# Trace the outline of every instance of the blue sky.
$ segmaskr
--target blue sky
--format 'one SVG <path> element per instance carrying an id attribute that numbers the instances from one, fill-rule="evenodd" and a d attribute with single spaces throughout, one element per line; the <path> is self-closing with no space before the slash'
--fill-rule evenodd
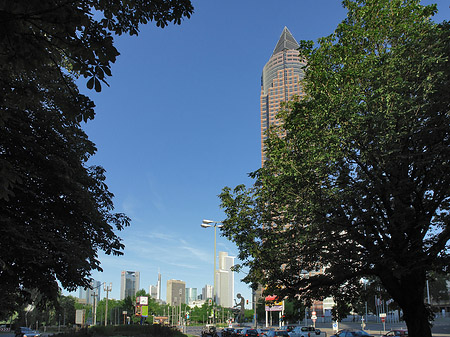
<path id="1" fill-rule="evenodd" d="M 162 298 L 166 299 L 166 283 L 168 279 L 184 280 L 187 287 L 197 288 L 199 293 L 204 285 L 213 283 L 214 230 L 200 228 L 202 219 L 222 220 L 224 216 L 217 196 L 225 186 L 233 187 L 241 183 L 252 184 L 246 174 L 260 168 L 260 78 L 263 67 L 268 60 L 285 26 L 290 30 L 296 40 L 313 40 L 331 34 L 346 14 L 339 0 L 194 0 L 195 14 L 179 26 L 171 26 L 161 29 L 151 24 L 142 27 L 138 37 L 121 36 L 116 38 L 116 46 L 121 54 L 112 68 L 113 75 L 100 94 L 87 90 L 83 82 L 80 86 L 96 103 L 96 118 L 85 126 L 85 130 L 99 150 L 90 163 L 103 166 L 107 171 L 107 184 L 115 196 L 115 211 L 126 213 L 132 220 L 131 226 L 118 234 L 126 247 L 122 257 L 101 256 L 103 273 L 92 273 L 96 280 L 113 284 L 112 298 L 119 298 L 120 286 L 120 273 L 123 269 L 140 271 L 140 288 L 148 289 L 150 284 L 156 284 L 158 269 L 162 275 Z M 222 236 L 217 232 L 217 252 L 226 251 L 232 256 L 237 256 L 237 247 Z M 436 21 L 449 20 L 450 12 L 448 0 L 427 1 L 422 4 L 437 3 L 439 11 Z M 235 292 L 250 300 L 251 290 L 239 280 L 246 274 L 235 274 Z"/>

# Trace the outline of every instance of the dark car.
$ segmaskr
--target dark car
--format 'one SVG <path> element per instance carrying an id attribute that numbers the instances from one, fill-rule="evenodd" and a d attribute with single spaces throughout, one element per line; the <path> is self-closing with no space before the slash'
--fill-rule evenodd
<path id="1" fill-rule="evenodd" d="M 267 337 L 289 337 L 288 331 L 286 330 L 270 330 L 272 331 L 268 331 L 266 334 Z"/>
<path id="2" fill-rule="evenodd" d="M 232 328 L 224 328 L 221 333 L 221 337 L 233 337 L 234 331 L 234 329 Z"/>
<path id="3" fill-rule="evenodd" d="M 296 326 L 292 325 L 286 325 L 288 326 L 283 326 L 278 330 L 284 330 L 288 332 L 292 331 Z"/>
<path id="4" fill-rule="evenodd" d="M 334 335 L 331 336 L 334 337 L 374 337 L 366 332 L 367 331 L 362 330 L 348 329 L 344 329 L 339 331 Z"/>
<path id="5" fill-rule="evenodd" d="M 408 330 L 406 329 L 393 329 L 395 330 L 391 330 L 381 337 L 397 337 L 395 336 L 403 337 L 407 337 L 408 335 Z"/>
<path id="6" fill-rule="evenodd" d="M 242 337 L 242 330 L 244 329 L 240 328 L 238 328 L 234 329 L 234 333 L 233 331 L 232 337 Z"/>
<path id="7" fill-rule="evenodd" d="M 18 337 L 39 337 L 41 336 L 39 332 L 32 330 L 27 327 L 20 327 L 15 330 L 15 336 Z"/>
<path id="8" fill-rule="evenodd" d="M 241 333 L 242 337 L 258 337 L 260 336 L 258 331 L 256 329 L 248 328 L 244 328 Z"/>

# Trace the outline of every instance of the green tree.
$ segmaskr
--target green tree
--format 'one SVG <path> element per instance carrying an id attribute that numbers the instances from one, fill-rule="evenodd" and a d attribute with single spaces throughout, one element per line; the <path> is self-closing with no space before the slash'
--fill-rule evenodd
<path id="1" fill-rule="evenodd" d="M 251 270 L 245 281 L 268 285 L 268 292 L 284 296 L 317 299 L 344 293 L 351 297 L 354 289 L 361 289 L 361 277 L 376 277 L 389 294 L 401 308 L 411 336 L 431 336 L 429 311 L 423 301 L 427 271 L 448 271 L 450 228 L 449 224 L 450 198 L 450 65 L 449 23 L 434 24 L 430 18 L 436 10 L 436 6 L 422 6 L 415 0 L 344 0 L 348 15 L 331 36 L 320 38 L 318 46 L 306 41 L 300 42 L 300 56 L 308 61 L 303 86 L 306 95 L 304 99 L 292 101 L 280 115 L 281 126 L 272 130 L 266 143 L 267 160 L 262 168 L 250 175 L 257 180 L 252 187 L 238 186 L 233 190 L 225 188 L 220 196 L 226 215 L 222 232 L 239 245 L 239 257 Z"/>
<path id="2" fill-rule="evenodd" d="M 113 196 L 105 183 L 105 170 L 99 166 L 88 166 L 87 161 L 97 150 L 82 129 L 80 122 L 94 118 L 94 103 L 79 92 L 74 80 L 80 76 L 87 78 L 87 86 L 98 91 L 111 73 L 110 69 L 119 54 L 114 46 L 113 35 L 129 34 L 136 35 L 140 25 L 154 20 L 157 26 L 164 27 L 171 22 L 179 24 L 184 17 L 189 18 L 193 11 L 190 0 L 121 1 L 87 0 L 68 1 L 62 0 L 20 0 L 16 1 L 0 1 L 0 245 L 0 291 L 4 296 L 0 304 L 0 318 L 5 318 L 25 303 L 31 302 L 33 289 L 38 289 L 44 307 L 48 299 L 56 303 L 58 295 L 58 282 L 70 292 L 79 286 L 88 287 L 91 270 L 101 270 L 98 252 L 116 255 L 122 254 L 123 244 L 115 232 L 129 225 L 130 219 L 124 214 L 114 213 Z"/>

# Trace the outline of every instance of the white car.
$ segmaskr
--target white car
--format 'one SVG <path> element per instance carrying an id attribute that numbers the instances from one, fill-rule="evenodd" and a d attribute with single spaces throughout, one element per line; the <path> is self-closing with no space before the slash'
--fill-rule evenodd
<path id="1" fill-rule="evenodd" d="M 315 335 L 320 335 L 321 331 L 320 330 L 310 326 L 296 326 L 293 330 L 289 332 L 289 336 L 292 337 L 312 337 Z"/>

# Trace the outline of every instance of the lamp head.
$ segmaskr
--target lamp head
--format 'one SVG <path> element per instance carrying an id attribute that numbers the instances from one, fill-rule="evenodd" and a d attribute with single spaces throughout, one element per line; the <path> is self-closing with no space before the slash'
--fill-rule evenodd
<path id="1" fill-rule="evenodd" d="M 212 225 L 207 224 L 203 223 L 202 222 L 201 227 L 205 228 L 212 227 Z"/>
<path id="2" fill-rule="evenodd" d="M 212 220 L 208 220 L 204 219 L 202 222 L 202 224 L 207 224 L 214 223 L 214 221 Z"/>

